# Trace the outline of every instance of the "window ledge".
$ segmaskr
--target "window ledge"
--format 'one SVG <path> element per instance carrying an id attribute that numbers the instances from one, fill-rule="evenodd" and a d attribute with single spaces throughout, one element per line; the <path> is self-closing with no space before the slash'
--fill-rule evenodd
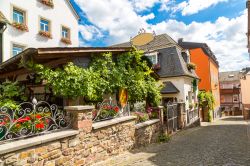
<path id="1" fill-rule="evenodd" d="M 138 129 L 152 125 L 161 121 L 158 119 L 154 119 L 152 120 L 151 120 L 137 124 L 135 126 L 136 129 Z"/>
<path id="2" fill-rule="evenodd" d="M 31 137 L 33 138 L 28 138 L 5 143 L 1 145 L 0 146 L 0 155 L 5 154 L 22 149 L 28 148 L 34 146 L 40 145 L 45 143 L 58 140 L 63 138 L 77 135 L 79 132 L 80 131 L 72 130 L 65 130 L 63 131 L 55 132 L 48 134 L 37 136 Z"/>
<path id="3" fill-rule="evenodd" d="M 92 125 L 93 129 L 98 129 L 102 128 L 116 124 L 128 121 L 133 120 L 137 118 L 136 116 L 124 116 L 126 117 L 122 117 L 109 120 L 100 122 L 97 122 Z"/>

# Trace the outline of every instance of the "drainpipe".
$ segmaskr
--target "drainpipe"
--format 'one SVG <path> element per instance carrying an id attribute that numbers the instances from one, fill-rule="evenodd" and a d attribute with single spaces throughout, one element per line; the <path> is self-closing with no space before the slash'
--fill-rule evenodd
<path id="1" fill-rule="evenodd" d="M 0 23 L 0 63 L 2 63 L 3 59 L 3 32 L 6 30 L 7 26 L 5 23 Z"/>

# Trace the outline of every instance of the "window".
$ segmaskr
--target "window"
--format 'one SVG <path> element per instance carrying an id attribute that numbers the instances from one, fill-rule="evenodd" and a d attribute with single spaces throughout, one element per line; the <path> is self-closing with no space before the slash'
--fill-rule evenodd
<path id="1" fill-rule="evenodd" d="M 48 26 L 50 26 L 50 22 L 48 20 L 42 19 L 40 21 L 40 31 L 49 32 L 50 31 L 50 27 Z"/>
<path id="2" fill-rule="evenodd" d="M 13 22 L 16 22 L 22 24 L 26 21 L 25 20 L 24 16 L 25 16 L 24 12 L 14 8 L 13 11 Z"/>
<path id="3" fill-rule="evenodd" d="M 62 27 L 62 38 L 68 38 L 69 40 L 70 36 L 70 30 L 68 28 L 64 27 Z"/>
<path id="4" fill-rule="evenodd" d="M 12 51 L 12 55 L 15 56 L 20 53 L 24 50 L 24 46 L 19 45 L 15 44 L 13 44 Z"/>
<path id="5" fill-rule="evenodd" d="M 233 102 L 238 102 L 239 100 L 238 95 L 233 95 Z"/>
<path id="6" fill-rule="evenodd" d="M 158 53 L 156 52 L 152 52 L 154 53 L 149 53 L 144 55 L 148 57 L 148 58 L 152 63 L 153 64 L 158 64 Z"/>

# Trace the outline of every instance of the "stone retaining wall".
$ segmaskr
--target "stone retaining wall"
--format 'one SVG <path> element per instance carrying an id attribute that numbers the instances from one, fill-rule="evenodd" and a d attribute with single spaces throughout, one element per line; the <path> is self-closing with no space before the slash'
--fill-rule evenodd
<path id="1" fill-rule="evenodd" d="M 29 140 L 34 138 L 26 138 L 27 144 L 23 148 L 9 152 L 5 154 L 1 153 L 1 144 L 0 147 L 0 166 L 6 165 L 33 166 L 48 166 L 63 165 L 67 166 L 76 165 L 90 165 L 96 162 L 105 160 L 111 156 L 130 150 L 133 148 L 143 146 L 152 142 L 156 142 L 158 135 L 161 132 L 160 121 L 158 120 L 153 123 L 147 124 L 139 128 L 136 127 L 135 122 L 135 117 L 127 117 L 119 118 L 103 122 L 93 123 L 90 119 L 89 113 L 77 112 L 76 110 L 74 117 L 75 121 L 72 127 L 79 130 L 77 134 L 63 138 L 58 139 L 56 137 L 50 141 L 33 146 L 28 144 Z M 41 139 L 39 138 L 53 135 L 53 133 L 48 135 L 34 137 L 37 139 Z M 18 143 L 19 141 L 12 142 L 12 144 Z"/>
<path id="2" fill-rule="evenodd" d="M 162 135 L 162 127 L 160 121 L 152 120 L 151 123 L 145 123 L 145 125 L 141 125 L 141 126 L 136 125 L 135 138 L 135 147 L 137 148 L 143 146 L 145 146 L 149 144 L 158 142 L 158 138 L 161 133 Z"/>

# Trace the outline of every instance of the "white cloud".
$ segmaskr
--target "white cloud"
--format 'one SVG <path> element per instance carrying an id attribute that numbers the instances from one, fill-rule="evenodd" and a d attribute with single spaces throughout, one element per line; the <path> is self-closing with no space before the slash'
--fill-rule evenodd
<path id="1" fill-rule="evenodd" d="M 128 40 L 129 35 L 133 35 L 132 36 L 136 34 L 139 28 L 147 27 L 148 25 L 145 20 L 147 20 L 154 17 L 151 13 L 149 16 L 139 16 L 134 9 L 134 8 L 131 2 L 127 0 L 93 0 L 89 1 L 85 0 L 75 0 L 76 2 L 79 6 L 85 13 L 87 17 L 87 19 L 91 22 L 101 30 L 103 31 L 107 31 L 109 33 L 110 37 L 108 42 L 118 42 L 122 40 L 124 41 Z"/>
<path id="2" fill-rule="evenodd" d="M 220 17 L 214 22 L 205 22 L 201 23 L 197 22 L 193 22 L 190 24 L 186 24 L 182 22 L 174 20 L 166 20 L 154 25 L 147 23 L 147 20 L 155 18 L 154 14 L 150 14 L 146 16 L 142 16 L 138 15 L 132 2 L 128 0 L 93 0 L 89 1 L 85 0 L 75 0 L 79 6 L 85 13 L 87 18 L 93 25 L 91 26 L 80 26 L 80 31 L 86 41 L 96 38 L 103 41 L 102 33 L 109 34 L 105 38 L 107 45 L 115 44 L 122 42 L 129 41 L 130 37 L 135 36 L 140 28 L 144 28 L 151 31 L 155 30 L 156 34 L 167 33 L 176 40 L 179 38 L 183 38 L 187 41 L 200 42 L 204 42 L 208 44 L 217 57 L 220 63 L 221 71 L 240 69 L 249 65 L 246 43 L 246 37 L 245 33 L 247 29 L 247 12 L 245 11 L 238 17 L 231 19 L 224 17 Z M 160 0 L 167 5 L 171 2 L 167 0 Z M 210 0 L 210 6 L 215 4 L 215 0 Z M 191 6 L 194 0 L 189 0 Z M 202 0 L 203 2 L 208 0 Z"/>
<path id="3" fill-rule="evenodd" d="M 174 9 L 175 11 L 179 11 L 179 10 L 181 11 L 183 16 L 195 14 L 202 10 L 206 9 L 210 7 L 219 4 L 217 3 L 226 2 L 229 0 L 187 0 L 189 1 L 184 1 L 178 4 Z"/>
<path id="4" fill-rule="evenodd" d="M 79 25 L 79 32 L 80 32 L 83 37 L 84 35 L 84 40 L 88 40 L 87 41 L 94 39 L 92 38 L 99 38 L 103 37 L 103 35 L 101 31 L 96 27 L 91 25 Z"/>
<path id="5" fill-rule="evenodd" d="M 245 33 L 244 33 L 247 29 L 247 13 L 246 10 L 243 14 L 238 17 L 231 19 L 225 17 L 221 17 L 217 19 L 214 23 L 210 22 L 206 22 L 202 23 L 193 22 L 187 26 L 185 23 L 174 20 L 170 20 L 162 22 L 156 25 L 151 26 L 156 32 L 158 34 L 163 33 L 167 33 L 176 40 L 179 38 L 184 38 L 184 41 L 203 42 L 207 43 L 215 54 L 219 61 L 221 67 L 221 71 L 230 70 L 240 69 L 247 66 L 250 66 L 250 62 L 249 62 L 247 50 L 246 46 L 247 40 Z"/>
<path id="6" fill-rule="evenodd" d="M 153 7 L 155 4 L 160 2 L 160 0 L 131 0 L 132 3 L 136 11 L 143 11 Z"/>

